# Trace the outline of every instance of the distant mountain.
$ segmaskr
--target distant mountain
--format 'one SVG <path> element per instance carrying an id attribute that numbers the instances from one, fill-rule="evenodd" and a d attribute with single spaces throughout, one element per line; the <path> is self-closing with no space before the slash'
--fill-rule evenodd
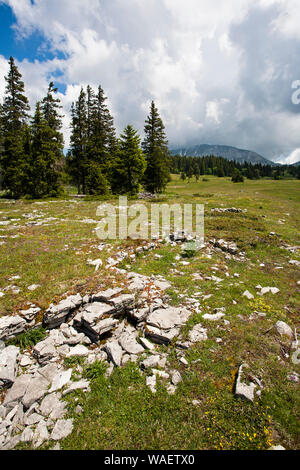
<path id="1" fill-rule="evenodd" d="M 292 164 L 292 166 L 300 166 L 300 161 L 297 162 Z"/>
<path id="2" fill-rule="evenodd" d="M 246 162 L 254 164 L 259 164 L 276 166 L 277 164 L 267 159 L 255 152 L 251 151 L 223 145 L 215 145 L 201 144 L 188 147 L 183 147 L 171 150 L 171 155 L 192 156 L 203 156 L 212 155 L 222 157 L 227 159 L 236 161 L 242 163 Z"/>

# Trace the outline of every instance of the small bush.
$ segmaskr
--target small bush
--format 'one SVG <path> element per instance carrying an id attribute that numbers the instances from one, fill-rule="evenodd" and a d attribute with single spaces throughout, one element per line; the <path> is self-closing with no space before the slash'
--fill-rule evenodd
<path id="1" fill-rule="evenodd" d="M 16 337 L 11 340 L 8 341 L 8 345 L 14 345 L 20 347 L 21 350 L 26 350 L 24 349 L 32 348 L 39 342 L 45 339 L 47 332 L 44 328 L 36 328 L 23 333 Z"/>

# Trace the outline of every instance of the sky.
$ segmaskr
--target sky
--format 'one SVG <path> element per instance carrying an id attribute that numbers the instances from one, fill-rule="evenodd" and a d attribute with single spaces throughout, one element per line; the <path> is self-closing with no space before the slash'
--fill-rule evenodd
<path id="1" fill-rule="evenodd" d="M 25 90 L 33 112 L 36 102 L 45 95 L 49 83 L 52 79 L 58 88 L 64 111 L 63 127 L 66 149 L 69 144 L 71 103 L 77 99 L 81 88 L 89 84 L 96 89 L 100 84 L 105 91 L 118 134 L 130 123 L 143 135 L 144 122 L 149 112 L 151 100 L 154 100 L 165 125 L 170 148 L 200 144 L 214 144 L 229 145 L 255 151 L 269 159 L 278 162 L 294 163 L 300 160 L 300 0 L 47 0 L 0 0 L 0 101 L 3 100 L 9 56 L 13 56 L 25 82 Z"/>

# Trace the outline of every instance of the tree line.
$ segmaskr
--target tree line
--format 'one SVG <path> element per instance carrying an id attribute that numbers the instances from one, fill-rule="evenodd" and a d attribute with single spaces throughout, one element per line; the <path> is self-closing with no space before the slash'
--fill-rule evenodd
<path id="1" fill-rule="evenodd" d="M 8 74 L 5 78 L 6 86 L 3 103 L 0 107 L 0 185 L 7 195 L 17 198 L 26 196 L 36 198 L 63 194 L 63 175 L 67 175 L 77 187 L 78 193 L 96 195 L 129 193 L 134 196 L 141 187 L 152 193 L 158 193 L 164 190 L 170 176 L 170 157 L 164 124 L 155 105 L 152 100 L 149 114 L 145 121 L 143 141 L 131 124 L 127 125 L 121 135 L 117 137 L 113 119 L 107 104 L 107 99 L 101 86 L 95 91 L 88 85 L 85 91 L 82 87 L 77 101 L 71 105 L 71 129 L 70 148 L 65 158 L 63 151 L 64 147 L 61 106 L 56 87 L 50 82 L 46 96 L 36 104 L 33 116 L 29 115 L 30 110 L 29 101 L 25 94 L 25 86 L 14 59 L 10 57 Z"/>
<path id="2" fill-rule="evenodd" d="M 253 164 L 248 162 L 241 163 L 233 160 L 228 160 L 222 157 L 217 157 L 213 155 L 203 156 L 191 156 L 171 155 L 171 173 L 180 174 L 182 180 L 188 179 L 189 180 L 194 177 L 198 181 L 200 176 L 209 175 L 214 175 L 220 177 L 231 177 L 233 182 L 242 182 L 245 177 L 252 180 L 267 177 L 276 179 L 280 179 L 284 177 L 294 177 L 300 179 L 300 166 L 284 165 L 279 166 L 263 165 L 260 163 Z"/>

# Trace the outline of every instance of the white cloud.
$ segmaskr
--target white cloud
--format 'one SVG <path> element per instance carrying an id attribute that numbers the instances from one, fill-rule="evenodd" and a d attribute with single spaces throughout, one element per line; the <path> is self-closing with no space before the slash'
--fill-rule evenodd
<path id="1" fill-rule="evenodd" d="M 296 109 L 291 107 L 291 81 L 300 77 L 292 77 L 296 47 L 288 48 L 298 37 L 299 17 L 296 0 L 184 0 L 83 0 L 34 0 L 4 0 L 12 8 L 18 20 L 16 30 L 20 36 L 26 37 L 37 28 L 50 43 L 52 50 L 64 53 L 66 58 L 31 63 L 25 60 L 18 64 L 23 76 L 32 105 L 44 95 L 49 81 L 58 69 L 63 74 L 60 78 L 67 86 L 65 94 L 61 96 L 64 109 L 64 131 L 67 143 L 69 134 L 69 113 L 71 102 L 77 98 L 81 85 L 102 86 L 106 93 L 119 133 L 129 121 L 142 133 L 151 98 L 155 101 L 164 120 L 170 143 L 175 146 L 203 142 L 229 144 L 256 150 L 265 156 L 277 158 L 281 154 L 290 155 L 293 149 L 300 148 L 299 115 Z M 0 76 L 0 93 L 3 93 L 3 80 Z M 4 70 L 3 59 L 0 55 L 0 68 Z M 283 37 L 286 42 L 280 47 Z"/>

